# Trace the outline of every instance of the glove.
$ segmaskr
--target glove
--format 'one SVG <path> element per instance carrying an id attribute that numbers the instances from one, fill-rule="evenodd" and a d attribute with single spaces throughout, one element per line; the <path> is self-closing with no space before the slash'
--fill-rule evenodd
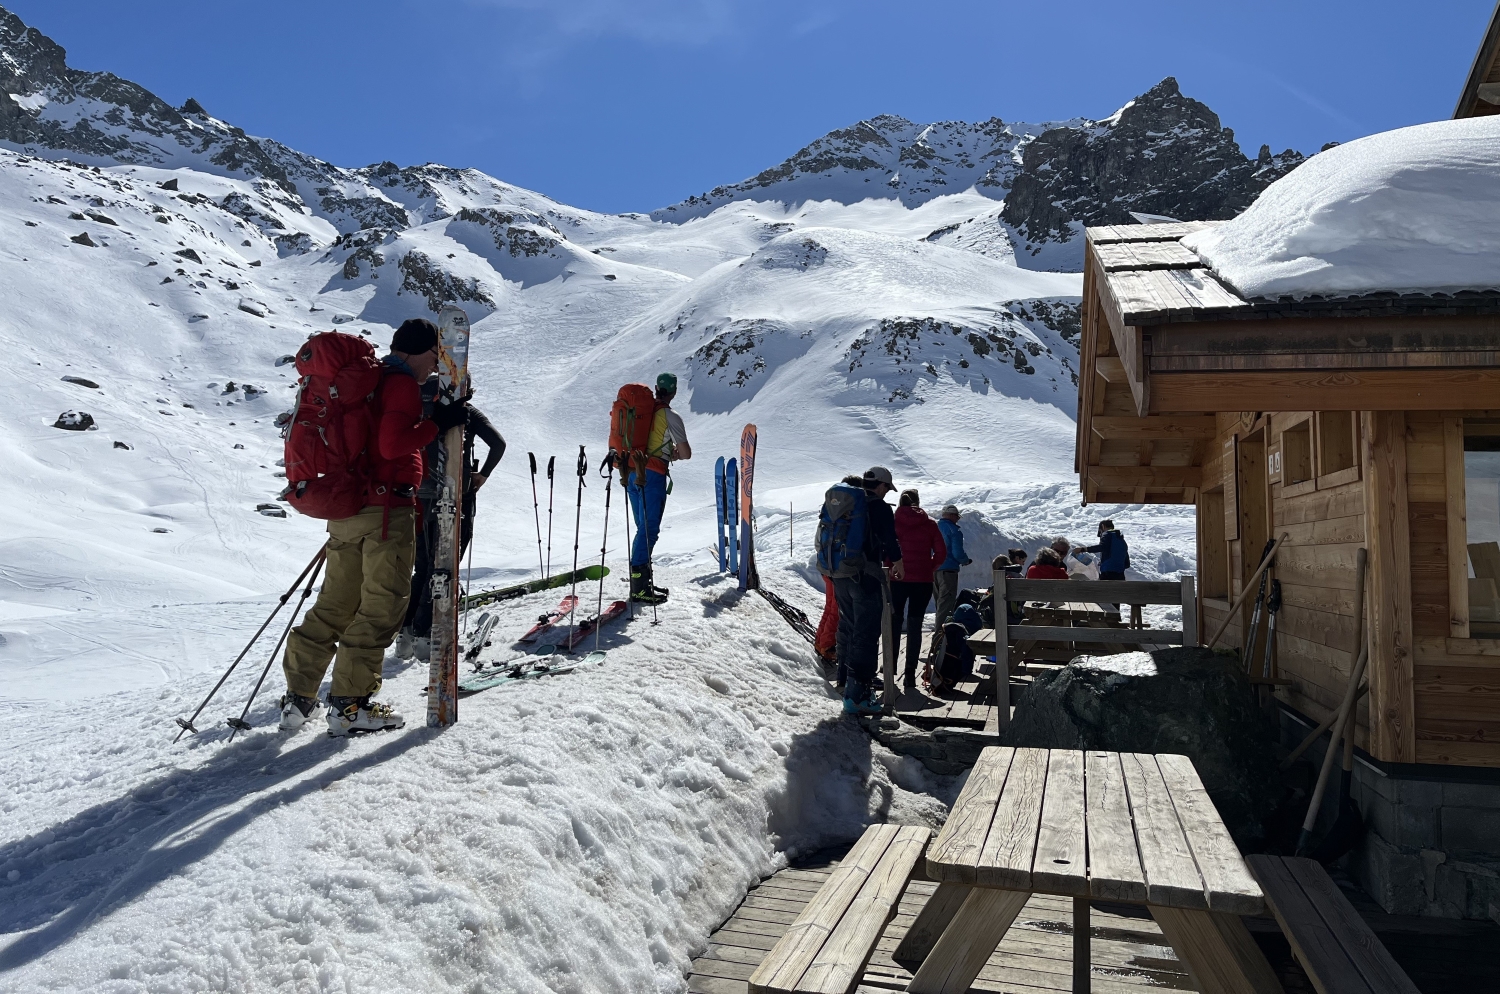
<path id="1" fill-rule="evenodd" d="M 444 433 L 451 429 L 465 424 L 467 419 L 467 400 L 462 400 L 452 403 L 434 405 L 431 421 L 438 426 L 440 432 Z"/>

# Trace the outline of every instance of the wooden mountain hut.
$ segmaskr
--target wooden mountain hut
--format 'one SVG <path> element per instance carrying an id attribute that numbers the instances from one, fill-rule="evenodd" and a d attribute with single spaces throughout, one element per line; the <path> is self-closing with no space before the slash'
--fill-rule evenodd
<path id="1" fill-rule="evenodd" d="M 1086 235 L 1076 467 L 1086 503 L 1170 503 L 1197 508 L 1197 631 L 1204 640 L 1228 623 L 1221 645 L 1246 645 L 1255 591 L 1230 615 L 1255 574 L 1267 544 L 1285 535 L 1273 563 L 1282 594 L 1270 668 L 1286 738 L 1294 743 L 1337 708 L 1346 691 L 1362 622 L 1368 659 L 1368 693 L 1357 715 L 1356 797 L 1369 830 L 1354 858 L 1357 877 L 1389 911 L 1476 918 L 1500 911 L 1500 292 L 1486 286 L 1423 294 L 1374 288 L 1357 293 L 1246 298 L 1181 239 L 1216 222 L 1180 222 L 1089 228 Z M 1355 603 L 1357 553 L 1368 555 L 1365 604 Z"/>

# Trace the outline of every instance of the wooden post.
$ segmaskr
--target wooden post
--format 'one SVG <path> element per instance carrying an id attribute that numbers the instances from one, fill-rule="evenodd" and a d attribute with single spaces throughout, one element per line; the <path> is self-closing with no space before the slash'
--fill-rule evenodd
<path id="1" fill-rule="evenodd" d="M 993 573 L 993 599 L 995 614 L 995 689 L 997 725 L 1003 739 L 1008 732 L 1010 724 L 1009 672 L 1008 604 L 1005 598 L 1006 586 L 1006 576 L 1003 569 L 995 569 Z"/>
<path id="2" fill-rule="evenodd" d="M 893 626 L 889 568 L 882 568 L 882 673 L 884 685 L 882 698 L 885 713 L 889 714 L 894 713 L 897 698 L 896 687 L 896 661 L 897 651 Z"/>
<path id="3" fill-rule="evenodd" d="M 1194 646 L 1198 645 L 1197 601 L 1195 589 L 1195 577 L 1191 575 L 1185 575 L 1181 578 L 1182 592 L 1182 616 L 1183 646 Z"/>
<path id="4" fill-rule="evenodd" d="M 1377 759 L 1388 762 L 1416 762 L 1413 697 L 1414 676 L 1410 560 L 1410 529 L 1407 490 L 1407 466 L 1404 412 L 1361 412 L 1366 531 L 1368 551 L 1369 643 L 1370 751 Z"/>
<path id="5" fill-rule="evenodd" d="M 1091 986 L 1090 909 L 1090 900 L 1087 896 L 1079 897 L 1075 896 L 1072 901 L 1073 907 L 1073 937 L 1072 950 L 1073 954 L 1072 987 L 1073 994 L 1090 994 Z"/>

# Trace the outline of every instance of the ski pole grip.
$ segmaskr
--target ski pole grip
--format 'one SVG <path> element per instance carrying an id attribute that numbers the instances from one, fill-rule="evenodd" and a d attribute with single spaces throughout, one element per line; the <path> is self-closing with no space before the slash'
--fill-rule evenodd
<path id="1" fill-rule="evenodd" d="M 581 480 L 586 477 L 588 469 L 588 462 L 584 446 L 580 445 L 580 450 L 576 469 L 577 475 Z"/>
<path id="2" fill-rule="evenodd" d="M 549 481 L 554 478 L 555 456 L 549 458 L 547 468 L 547 477 Z"/>
<path id="3" fill-rule="evenodd" d="M 535 477 L 538 468 L 536 458 L 533 452 L 528 452 L 528 456 L 530 464 L 530 471 L 532 476 Z"/>

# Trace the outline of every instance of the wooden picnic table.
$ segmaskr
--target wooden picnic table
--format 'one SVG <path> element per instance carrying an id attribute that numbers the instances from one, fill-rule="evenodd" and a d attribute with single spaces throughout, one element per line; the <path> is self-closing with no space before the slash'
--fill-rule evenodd
<path id="1" fill-rule="evenodd" d="M 895 953 L 896 961 L 918 963 L 908 990 L 912 994 L 957 994 L 968 990 L 1033 892 L 1074 898 L 1074 992 L 1089 991 L 1089 899 L 1145 904 L 1204 994 L 1269 994 L 1282 988 L 1239 916 L 1265 914 L 1264 894 L 1219 817 L 1186 756 L 1002 747 L 984 749 L 944 826 L 926 853 L 927 873 L 940 884 Z"/>

